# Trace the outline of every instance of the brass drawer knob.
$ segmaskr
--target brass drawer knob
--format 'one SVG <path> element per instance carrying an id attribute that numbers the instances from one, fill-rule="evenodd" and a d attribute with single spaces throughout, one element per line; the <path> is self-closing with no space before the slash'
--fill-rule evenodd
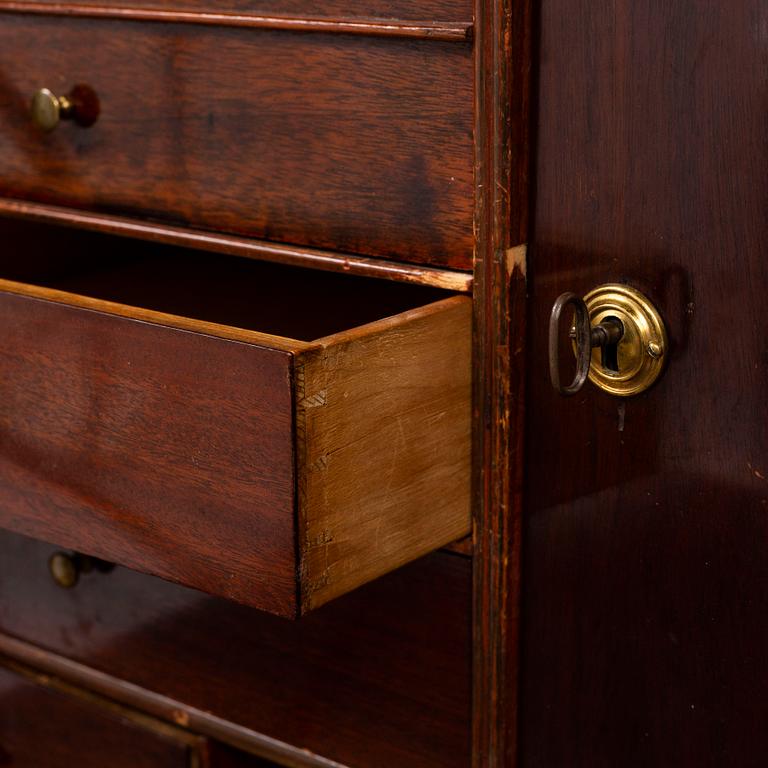
<path id="1" fill-rule="evenodd" d="M 61 120 L 70 120 L 83 127 L 87 127 L 95 123 L 100 111 L 99 101 L 96 94 L 89 86 L 79 85 L 73 88 L 67 96 L 56 96 L 49 88 L 41 88 L 33 96 L 31 104 L 31 115 L 34 122 L 39 128 L 47 132 L 53 130 Z"/>
<path id="2" fill-rule="evenodd" d="M 50 573 L 55 583 L 61 588 L 70 589 L 77 585 L 82 574 L 93 572 L 108 573 L 114 569 L 114 564 L 84 555 L 76 552 L 68 553 L 59 551 L 54 553 L 50 558 L 48 563 Z"/>

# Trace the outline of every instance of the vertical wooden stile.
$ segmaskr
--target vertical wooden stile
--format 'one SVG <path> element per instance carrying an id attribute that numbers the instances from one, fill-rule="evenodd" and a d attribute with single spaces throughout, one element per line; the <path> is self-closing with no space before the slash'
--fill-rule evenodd
<path id="1" fill-rule="evenodd" d="M 531 0 L 476 0 L 475 209 L 476 248 L 474 270 L 474 431 L 475 480 L 473 690 L 473 768 L 506 768 L 516 763 L 517 721 L 519 585 L 523 471 L 526 285 L 526 243 L 528 226 L 529 87 L 531 55 Z"/>

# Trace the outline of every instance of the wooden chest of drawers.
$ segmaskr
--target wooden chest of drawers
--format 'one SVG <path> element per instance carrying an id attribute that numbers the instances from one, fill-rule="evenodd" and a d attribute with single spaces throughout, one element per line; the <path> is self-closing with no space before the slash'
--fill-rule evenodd
<path id="1" fill-rule="evenodd" d="M 136 765 L 283 766 L 329 768 L 495 768 L 503 763 L 507 688 L 497 671 L 507 652 L 506 576 L 517 563 L 509 535 L 509 455 L 521 436 L 509 401 L 511 298 L 524 288 L 524 199 L 527 72 L 510 51 L 528 38 L 529 4 L 459 0 L 323 1 L 271 0 L 138 0 L 134 3 L 0 0 L 0 232 L 9 248 L 0 255 L 0 675 L 23 693 L 0 701 L 0 742 L 28 762 L 42 761 L 28 733 L 3 734 L 3 709 L 33 699 L 77 728 L 91 722 L 118 745 L 144 717 L 154 725 L 136 739 Z M 64 593 L 45 569 L 53 562 L 102 564 Z M 114 728 L 114 707 L 130 713 L 128 730 Z M 98 763 L 101 741 L 76 746 Z M 48 114 L 29 112 L 34 93 Z M 509 172 L 515 152 L 520 163 L 514 185 Z"/>

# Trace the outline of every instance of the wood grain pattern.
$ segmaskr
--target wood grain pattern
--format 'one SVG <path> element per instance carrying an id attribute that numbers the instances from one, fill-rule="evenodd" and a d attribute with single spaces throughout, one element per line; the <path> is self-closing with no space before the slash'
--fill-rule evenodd
<path id="1" fill-rule="evenodd" d="M 0 635 L 0 651 L 171 722 L 183 721 L 192 729 L 289 766 L 331 766 L 328 761 L 369 768 L 466 768 L 469 760 L 471 564 L 467 558 L 440 553 L 430 555 L 334 601 L 294 623 L 121 568 L 105 576 L 85 577 L 74 591 L 63 591 L 52 583 L 46 565 L 52 546 L 0 531 L 0 628 L 72 661 Z"/>
<path id="2" fill-rule="evenodd" d="M 529 489 L 525 528 L 521 761 L 522 766 L 757 768 L 768 753 L 768 590 L 766 460 L 768 453 L 768 369 L 766 365 L 765 294 L 768 283 L 768 144 L 766 140 L 766 4 L 760 0 L 684 2 L 549 0 L 541 4 L 542 49 L 539 93 L 536 210 L 529 278 L 532 287 L 528 457 Z M 576 398 L 559 399 L 547 381 L 546 326 L 551 305 L 560 291 L 584 292 L 611 280 L 625 282 L 643 291 L 662 312 L 671 338 L 671 358 L 662 379 L 646 394 L 620 403 L 589 386 Z M 730 333 L 732 319 L 741 324 L 738 334 Z"/>
<path id="3" fill-rule="evenodd" d="M 287 353 L 9 293 L 0 293 L 0 320 L 5 330 L 0 346 L 4 374 L 0 383 L 0 524 L 11 529 L 284 614 L 295 611 L 295 577 L 292 415 L 290 379 L 291 356 Z"/>
<path id="4" fill-rule="evenodd" d="M 471 300 L 456 297 L 318 342 L 321 348 L 297 355 L 297 426 L 299 527 L 303 610 L 311 609 L 436 548 L 467 534 L 471 529 L 470 498 Z"/>
<path id="5" fill-rule="evenodd" d="M 258 15 L 291 17 L 408 20 L 414 21 L 430 20 L 438 22 L 471 22 L 473 17 L 472 0 L 364 0 L 357 2 L 353 0 L 227 0 L 226 4 L 218 2 L 215 10 L 223 12 Z M 210 0 L 127 0 L 123 2 L 111 2 L 103 0 L 85 0 L 76 4 L 98 8 L 113 8 L 158 9 L 172 11 L 211 12 Z M 41 5 L 50 6 L 52 10 L 61 5 L 60 0 L 16 0 L 15 5 L 20 7 Z"/>
<path id="6" fill-rule="evenodd" d="M 1 227 L 5 230 L 26 230 L 23 234 L 26 243 L 37 236 L 40 227 L 23 227 L 24 223 L 34 222 L 133 238 L 139 241 L 172 245 L 213 253 L 244 257 L 274 263 L 363 277 L 373 277 L 400 283 L 429 286 L 454 292 L 469 293 L 472 287 L 472 274 L 422 265 L 414 265 L 341 253 L 273 243 L 229 235 L 208 233 L 188 228 L 142 221 L 121 216 L 93 214 L 55 206 L 50 206 L 4 198 L 0 198 L 0 217 L 8 217 Z M 50 237 L 54 241 L 60 238 L 61 234 Z M 74 250 L 80 251 L 82 246 L 75 245 Z M 114 249 L 115 240 L 108 244 Z"/>
<path id="7" fill-rule="evenodd" d="M 471 266 L 472 234 L 471 45 L 464 44 L 351 37 L 181 25 L 52 18 L 9 14 L 2 17 L 0 36 L 0 195 L 96 212 L 118 214 L 320 248 L 462 268 Z M 89 129 L 65 123 L 46 136 L 33 128 L 27 111 L 31 94 L 44 85 L 64 94 L 76 83 L 88 83 L 102 101 L 100 119 Z"/>
<path id="8" fill-rule="evenodd" d="M 166 726 L 145 728 L 147 718 L 134 718 L 119 709 L 104 702 L 96 703 L 94 697 L 75 696 L 56 689 L 48 680 L 0 666 L 0 764 L 23 767 L 52 768 L 75 764 L 84 768 L 103 768 L 107 765 L 119 768 L 202 768 L 206 753 L 203 741 Z"/>
<path id="9" fill-rule="evenodd" d="M 341 332 L 325 305 L 334 298 L 329 289 L 302 304 L 308 314 L 297 321 L 292 308 L 303 292 L 296 281 L 281 289 L 273 267 L 233 259 L 231 279 L 247 290 L 238 308 L 236 287 L 219 293 L 209 259 L 176 261 L 172 258 L 130 260 L 124 265 L 117 253 L 110 264 L 78 269 L 76 260 L 52 282 L 71 291 L 0 280 L 0 318 L 6 330 L 0 348 L 5 374 L 0 385 L 0 523 L 7 528 L 292 618 L 469 532 L 470 299 L 456 296 Z M 208 318 L 218 305 L 225 319 L 259 325 L 259 320 L 296 333 L 335 331 L 324 339 L 306 342 L 194 318 L 202 300 Z M 348 299 L 341 322 L 372 315 Z M 263 300 L 245 278 L 272 275 Z M 159 303 L 186 314 L 179 316 L 142 308 Z M 390 310 L 404 300 L 389 292 Z M 301 499 L 293 496 L 296 477 Z"/>
<path id="10" fill-rule="evenodd" d="M 529 97 L 531 78 L 534 3 L 523 0 L 477 0 L 475 136 L 477 143 L 475 226 L 477 245 L 474 276 L 473 399 L 474 528 L 475 532 L 473 624 L 473 734 L 472 765 L 476 768 L 510 768 L 516 765 L 517 752 L 519 645 L 518 641 L 524 476 L 530 470 L 524 452 L 526 409 L 527 342 L 526 330 L 528 299 L 526 242 L 528 231 L 530 115 Z"/>
<path id="11" fill-rule="evenodd" d="M 319 32 L 386 37 L 419 38 L 446 41 L 466 41 L 471 38 L 472 26 L 470 22 L 440 22 L 419 20 L 407 21 L 392 19 L 338 18 L 269 16 L 247 13 L 177 10 L 147 7 L 143 8 L 71 3 L 29 2 L 10 0 L 0 0 L 0 13 L 42 14 L 52 16 L 159 22 L 281 30 L 296 32 Z"/>

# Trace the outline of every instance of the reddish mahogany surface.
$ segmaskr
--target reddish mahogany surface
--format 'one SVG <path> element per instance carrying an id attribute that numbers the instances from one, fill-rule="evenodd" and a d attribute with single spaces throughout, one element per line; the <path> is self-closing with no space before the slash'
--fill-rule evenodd
<path id="1" fill-rule="evenodd" d="M 472 61 L 470 44 L 163 24 L 2 14 L 0 30 L 0 195 L 106 213 L 125 214 L 183 225 L 374 256 L 469 268 L 472 254 Z M 46 135 L 32 124 L 28 107 L 33 92 L 44 86 L 64 95 L 77 83 L 86 83 L 97 92 L 102 107 L 98 121 L 89 129 L 65 122 Z"/>
<path id="2" fill-rule="evenodd" d="M 145 729 L 131 721 L 90 701 L 85 701 L 41 686 L 0 667 L 0 766 L 24 768 L 60 768 L 71 765 L 80 768 L 186 768 L 190 765 L 190 746 L 165 735 Z"/>
<path id="3" fill-rule="evenodd" d="M 441 552 L 427 557 L 343 597 L 294 623 L 120 568 L 109 574 L 87 574 L 72 592 L 54 586 L 45 564 L 53 548 L 9 533 L 0 533 L 0 629 L 109 673 L 260 732 L 349 765 L 370 768 L 465 768 L 469 764 L 471 562 L 466 558 Z"/>
<path id="4" fill-rule="evenodd" d="M 4 372 L 0 380 L 0 522 L 1 526 L 286 615 L 296 611 L 291 357 L 288 353 L 0 292 L 0 358 Z"/>
<path id="5" fill-rule="evenodd" d="M 363 0 L 359 2 L 352 0 L 230 0 L 213 4 L 210 0 L 110 0 L 78 0 L 73 4 L 102 7 L 150 8 L 212 12 L 231 12 L 296 17 L 344 18 L 395 19 L 418 21 L 472 21 L 473 12 L 471 0 Z M 35 0 L 41 2 L 61 5 L 60 0 Z M 20 6 L 26 5 L 25 0 L 18 0 Z"/>
<path id="6" fill-rule="evenodd" d="M 505 768 L 513 764 L 516 746 L 520 552 L 522 508 L 522 480 L 527 469 L 524 458 L 524 432 L 526 357 L 525 331 L 527 303 L 526 248 L 528 216 L 529 92 L 531 57 L 531 25 L 534 4 L 529 0 L 476 0 L 476 224 L 477 245 L 473 295 L 475 315 L 473 356 L 474 426 L 473 458 L 474 466 L 473 735 L 472 768 Z"/>
<path id="7" fill-rule="evenodd" d="M 523 584 L 525 590 L 521 762 L 522 768 L 598 768 L 663 766 L 712 768 L 764 766 L 768 750 L 768 553 L 768 379 L 765 309 L 768 284 L 768 145 L 766 138 L 768 49 L 766 4 L 761 0 L 726 3 L 716 0 L 546 0 L 542 4 L 535 231 L 529 273 L 533 294 L 529 400 L 528 489 Z M 663 312 L 673 345 L 668 370 L 651 392 L 622 404 L 589 386 L 571 400 L 555 396 L 547 379 L 546 338 L 549 309 L 560 291 L 586 292 L 600 283 L 623 280 L 647 293 Z"/>

